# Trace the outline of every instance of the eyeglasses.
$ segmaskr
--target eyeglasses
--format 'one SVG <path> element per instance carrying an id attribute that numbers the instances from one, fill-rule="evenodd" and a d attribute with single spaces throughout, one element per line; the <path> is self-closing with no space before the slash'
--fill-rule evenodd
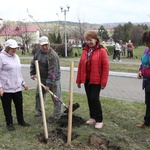
<path id="1" fill-rule="evenodd" d="M 12 50 L 17 50 L 17 48 L 9 48 Z"/>

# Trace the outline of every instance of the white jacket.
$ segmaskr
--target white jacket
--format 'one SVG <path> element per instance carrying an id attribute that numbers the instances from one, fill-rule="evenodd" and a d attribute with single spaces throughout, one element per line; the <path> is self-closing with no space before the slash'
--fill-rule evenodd
<path id="1" fill-rule="evenodd" d="M 121 51 L 121 47 L 119 43 L 116 43 L 115 46 L 115 50 L 117 50 Z"/>
<path id="2" fill-rule="evenodd" d="M 21 71 L 21 66 L 19 57 L 16 54 L 12 56 L 13 55 L 8 54 L 5 50 L 1 50 L 3 51 L 0 54 L 0 87 L 2 87 L 4 91 L 4 92 L 9 93 L 14 93 L 22 90 L 22 85 L 26 84 L 25 83 L 22 76 Z"/>

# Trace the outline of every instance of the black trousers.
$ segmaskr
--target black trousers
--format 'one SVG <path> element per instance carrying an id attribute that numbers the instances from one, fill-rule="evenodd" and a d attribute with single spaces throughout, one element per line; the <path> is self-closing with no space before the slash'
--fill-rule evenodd
<path id="1" fill-rule="evenodd" d="M 133 51 L 127 51 L 127 58 L 133 58 Z"/>
<path id="2" fill-rule="evenodd" d="M 100 100 L 99 98 L 100 96 L 101 85 L 91 84 L 89 84 L 89 80 L 86 80 L 86 83 L 84 84 L 85 90 L 87 96 L 88 104 L 89 108 L 90 118 L 92 118 L 96 120 L 96 122 L 102 122 L 103 118 L 102 114 L 102 110 Z"/>
<path id="3" fill-rule="evenodd" d="M 146 107 L 146 111 L 144 119 L 144 124 L 148 126 L 150 125 L 150 92 L 145 92 L 145 101 Z"/>
<path id="4" fill-rule="evenodd" d="M 23 102 L 22 91 L 18 91 L 20 92 L 12 93 L 4 93 L 2 97 L 1 97 L 3 109 L 5 117 L 6 123 L 8 125 L 13 124 L 12 108 L 11 103 L 12 103 L 12 99 L 15 105 L 17 119 L 18 123 L 22 123 L 24 121 L 23 116 Z"/>

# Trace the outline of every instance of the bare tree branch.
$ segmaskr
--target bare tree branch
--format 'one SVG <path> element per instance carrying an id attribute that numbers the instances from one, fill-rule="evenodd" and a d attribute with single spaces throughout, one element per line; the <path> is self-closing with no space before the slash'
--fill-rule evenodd
<path id="1" fill-rule="evenodd" d="M 35 22 L 43 33 L 44 35 L 48 36 L 42 28 L 39 23 L 35 20 L 33 16 L 31 15 L 30 14 L 28 10 L 28 9 L 27 7 L 27 12 L 29 17 Z"/>

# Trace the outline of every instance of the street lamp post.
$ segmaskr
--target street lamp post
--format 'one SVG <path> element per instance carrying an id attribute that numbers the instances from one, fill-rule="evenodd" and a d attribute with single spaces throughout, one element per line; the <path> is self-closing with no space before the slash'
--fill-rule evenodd
<path id="1" fill-rule="evenodd" d="M 64 12 L 64 16 L 65 24 L 64 30 L 65 34 L 65 57 L 67 57 L 67 43 L 66 30 L 66 13 L 70 11 L 69 10 L 70 6 L 67 5 L 67 9 L 65 9 L 62 7 L 60 7 L 62 13 L 63 12 Z"/>
<path id="2" fill-rule="evenodd" d="M 104 31 L 105 30 L 101 29 L 99 30 L 101 37 L 101 38 L 103 42 L 102 34 Z"/>

